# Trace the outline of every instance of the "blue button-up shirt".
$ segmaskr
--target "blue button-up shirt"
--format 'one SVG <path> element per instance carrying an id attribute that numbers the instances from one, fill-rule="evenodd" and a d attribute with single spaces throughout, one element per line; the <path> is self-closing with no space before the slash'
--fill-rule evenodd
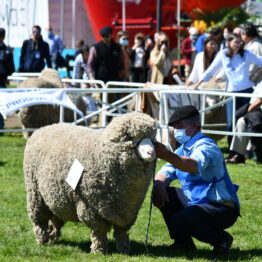
<path id="1" fill-rule="evenodd" d="M 262 67 L 262 56 L 257 56 L 249 51 L 245 49 L 243 57 L 238 54 L 234 54 L 232 58 L 226 57 L 227 49 L 222 49 L 217 55 L 214 60 L 202 76 L 201 81 L 208 81 L 213 75 L 216 71 L 222 67 L 228 80 L 227 89 L 228 92 L 242 91 L 251 87 L 255 84 L 249 80 L 249 69 L 251 64 L 255 64 Z"/>
<path id="2" fill-rule="evenodd" d="M 48 36 L 47 38 L 43 39 L 48 43 L 50 51 L 50 55 L 52 56 L 59 52 L 60 53 L 62 53 L 63 49 L 63 45 L 62 40 L 59 38 L 60 37 L 54 34 L 50 35 L 52 36 Z"/>
<path id="3" fill-rule="evenodd" d="M 191 175 L 195 176 L 199 176 L 206 181 L 211 183 L 215 176 L 218 180 L 222 178 L 225 174 L 224 161 L 223 155 L 221 151 L 217 146 L 214 141 L 203 136 L 202 132 L 199 132 L 194 136 L 184 145 L 176 150 L 175 153 L 180 152 L 182 148 L 182 154 L 187 156 L 196 160 L 198 169 L 196 173 Z M 212 187 L 210 189 L 207 194 L 208 201 L 215 202 L 234 201 L 232 196 L 229 193 L 224 180 L 220 180 Z M 170 182 L 177 179 L 176 172 L 176 167 L 169 163 L 168 163 L 162 167 L 158 173 L 160 173 L 164 175 L 168 178 Z M 187 153 L 191 150 L 191 154 Z M 180 183 L 184 183 L 181 180 Z"/>

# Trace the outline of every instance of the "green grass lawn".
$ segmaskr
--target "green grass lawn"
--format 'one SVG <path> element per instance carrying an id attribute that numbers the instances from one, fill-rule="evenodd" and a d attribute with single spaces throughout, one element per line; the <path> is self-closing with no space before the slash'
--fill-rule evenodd
<path id="1" fill-rule="evenodd" d="M 109 250 L 109 254 L 105 256 L 101 254 L 90 254 L 90 246 L 89 229 L 80 223 L 67 223 L 62 230 L 62 236 L 59 241 L 54 244 L 45 246 L 37 246 L 32 229 L 31 223 L 28 218 L 26 210 L 26 199 L 23 178 L 22 166 L 24 146 L 26 142 L 21 136 L 6 134 L 0 137 L 0 257 L 0 262 L 38 261 L 42 262 L 53 261 L 161 261 L 214 261 L 210 254 L 211 247 L 196 240 L 198 251 L 194 253 L 181 253 L 167 252 L 165 248 L 172 243 L 168 235 L 167 231 L 160 213 L 156 208 L 153 208 L 148 243 L 148 252 L 146 252 L 144 244 L 148 217 L 150 195 L 151 187 L 148 193 L 145 201 L 140 211 L 136 222 L 130 231 L 130 235 L 132 252 L 130 256 L 117 254 L 114 240 L 111 233 L 109 236 L 110 240 Z M 221 261 L 262 261 L 262 165 L 258 165 L 254 161 L 250 160 L 246 164 L 232 165 L 228 165 L 229 172 L 234 182 L 240 185 L 239 194 L 242 206 L 242 217 L 238 219 L 236 224 L 228 230 L 234 237 L 234 241 L 229 256 L 225 258 L 221 258 Z M 225 140 L 219 143 L 223 151 L 225 144 Z M 157 165 L 158 170 L 164 163 L 160 160 Z"/>

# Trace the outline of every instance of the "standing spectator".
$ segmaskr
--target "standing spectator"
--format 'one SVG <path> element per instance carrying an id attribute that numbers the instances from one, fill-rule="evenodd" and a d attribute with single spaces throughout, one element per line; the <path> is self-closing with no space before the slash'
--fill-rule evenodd
<path id="1" fill-rule="evenodd" d="M 145 81 L 146 62 L 147 60 L 145 49 L 145 38 L 143 34 L 139 33 L 135 35 L 134 44 L 132 48 L 131 55 L 131 74 L 132 82 L 137 82 L 144 83 Z"/>
<path id="2" fill-rule="evenodd" d="M 87 70 L 87 64 L 89 53 L 89 47 L 88 45 L 84 45 L 82 48 L 82 50 L 77 56 L 74 62 L 73 72 L 72 77 L 72 79 L 88 79 L 87 73 L 86 68 Z M 75 86 L 79 86 L 79 84 L 75 84 Z"/>
<path id="3" fill-rule="evenodd" d="M 61 54 L 63 50 L 63 43 L 59 36 L 54 34 L 51 26 L 50 26 L 46 29 L 47 35 L 47 36 L 44 40 L 48 43 L 49 47 L 50 54 L 52 63 L 52 68 L 57 70 L 58 68 L 64 66 L 65 62 L 63 56 L 62 58 Z"/>
<path id="4" fill-rule="evenodd" d="M 223 41 L 222 32 L 221 28 L 217 27 L 214 27 L 210 29 L 209 32 L 207 32 L 198 37 L 195 45 L 196 51 L 196 53 L 202 52 L 204 48 L 204 41 L 206 37 L 210 36 L 214 38 L 217 44 L 217 50 L 220 50 L 221 42 Z"/>
<path id="5" fill-rule="evenodd" d="M 239 36 L 241 36 L 242 28 L 238 26 L 233 29 L 233 34 L 235 34 Z"/>
<path id="6" fill-rule="evenodd" d="M 130 70 L 130 51 L 128 45 L 129 45 L 129 41 L 128 32 L 126 31 L 122 31 L 122 30 L 117 33 L 117 41 L 121 46 L 123 57 L 124 67 L 123 72 L 121 78 L 122 81 L 130 81 L 129 68 Z"/>
<path id="7" fill-rule="evenodd" d="M 105 26 L 100 30 L 100 34 L 102 39 L 91 47 L 88 62 L 88 73 L 90 79 L 95 79 L 104 81 L 105 83 L 109 81 L 119 81 L 120 79 L 121 73 L 123 69 L 123 57 L 122 53 L 121 46 L 113 40 L 112 35 L 112 28 L 109 26 Z"/>
<path id="8" fill-rule="evenodd" d="M 85 44 L 83 39 L 80 39 L 77 43 L 76 45 L 77 49 L 75 50 L 74 57 L 76 58 L 78 54 L 82 52 L 82 48 L 83 48 Z"/>
<path id="9" fill-rule="evenodd" d="M 223 40 L 223 32 L 221 28 L 219 27 L 215 27 L 211 29 L 210 32 L 210 36 L 212 36 L 215 40 L 217 44 L 217 50 L 220 50 L 221 49 L 221 45 Z"/>
<path id="10" fill-rule="evenodd" d="M 204 41 L 204 51 L 197 54 L 195 60 L 192 71 L 188 79 L 187 84 L 190 85 L 199 82 L 204 72 L 214 60 L 216 53 L 217 47 L 215 39 L 211 37 L 207 37 Z"/>
<path id="11" fill-rule="evenodd" d="M 205 37 L 206 39 L 209 35 L 209 34 L 205 32 L 197 38 L 195 46 L 196 50 L 196 54 L 197 54 L 203 51 L 204 47 L 204 43 Z"/>
<path id="12" fill-rule="evenodd" d="M 223 39 L 221 43 L 220 49 L 222 49 L 227 48 L 228 44 L 228 37 L 232 34 L 233 30 L 233 28 L 229 26 L 225 26 L 223 30 Z"/>
<path id="13" fill-rule="evenodd" d="M 88 70 L 89 79 L 94 80 L 101 80 L 105 83 L 109 81 L 120 81 L 121 77 L 124 67 L 123 54 L 120 45 L 113 40 L 112 35 L 112 29 L 110 26 L 106 26 L 100 29 L 100 34 L 102 39 L 91 47 L 89 56 L 88 61 L 87 72 Z M 113 94 L 109 94 L 109 103 L 115 101 L 116 96 Z"/>
<path id="14" fill-rule="evenodd" d="M 0 28 L 0 88 L 4 88 L 6 87 L 7 77 L 13 73 L 14 71 L 14 67 L 13 56 L 11 48 L 6 46 L 4 42 L 5 34 L 5 30 L 4 28 Z M 0 112 L 0 129 L 3 129 L 4 127 L 4 120 Z"/>
<path id="15" fill-rule="evenodd" d="M 182 47 L 181 45 L 182 54 L 185 59 L 185 77 L 188 78 L 192 68 L 192 66 L 194 62 L 194 57 L 196 52 L 195 45 L 199 32 L 195 27 L 191 27 L 189 30 L 189 36 L 182 41 Z"/>
<path id="16" fill-rule="evenodd" d="M 5 30 L 4 28 L 0 28 L 0 88 L 6 87 L 7 77 L 13 73 L 15 69 L 14 66 L 14 64 L 12 50 L 11 48 L 6 46 L 4 42 L 5 34 Z"/>
<path id="17" fill-rule="evenodd" d="M 151 70 L 152 70 L 151 77 L 151 83 L 162 84 L 164 83 L 164 79 L 168 74 L 170 63 L 169 65 L 168 54 L 168 50 L 169 42 L 166 34 L 162 32 L 158 32 L 158 39 L 156 39 L 155 45 L 153 49 L 150 54 L 150 62 L 152 67 Z"/>
<path id="18" fill-rule="evenodd" d="M 36 25 L 32 27 L 32 37 L 29 39 L 24 41 L 22 46 L 20 59 L 19 72 L 40 72 L 44 69 L 45 65 L 45 60 L 50 69 L 52 65 L 51 62 L 49 48 L 48 44 L 42 39 L 40 26 Z"/>
<path id="19" fill-rule="evenodd" d="M 248 23 L 242 27 L 241 34 L 241 38 L 245 45 L 244 48 L 259 56 L 262 56 L 262 43 L 257 30 L 255 26 L 251 23 Z M 251 65 L 250 70 L 250 75 L 251 81 L 255 83 L 255 85 L 262 81 L 262 72 L 261 68 L 260 68 L 255 65 Z"/>

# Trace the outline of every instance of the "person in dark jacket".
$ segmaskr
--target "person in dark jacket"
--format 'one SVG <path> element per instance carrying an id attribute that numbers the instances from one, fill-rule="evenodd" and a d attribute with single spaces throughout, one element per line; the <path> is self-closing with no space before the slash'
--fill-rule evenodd
<path id="1" fill-rule="evenodd" d="M 124 67 L 122 51 L 121 50 L 121 46 L 112 39 L 112 27 L 106 26 L 100 30 L 100 34 L 102 38 L 102 40 L 98 42 L 91 47 L 88 62 L 88 70 L 89 78 L 92 79 L 101 80 L 105 82 L 112 81 L 119 81 L 123 72 Z"/>
<path id="2" fill-rule="evenodd" d="M 38 25 L 32 27 L 32 35 L 31 39 L 25 40 L 23 43 L 21 52 L 20 61 L 19 72 L 40 72 L 44 69 L 45 65 L 45 61 L 50 69 L 52 67 L 49 49 L 49 44 L 44 41 L 41 35 L 41 29 Z"/>
<path id="3" fill-rule="evenodd" d="M 10 47 L 6 46 L 4 42 L 5 34 L 5 30 L 4 28 L 0 28 L 0 88 L 5 87 L 6 87 L 6 85 L 7 77 L 13 73 L 14 71 L 14 64 L 12 50 Z"/>
<path id="4" fill-rule="evenodd" d="M 4 42 L 5 34 L 5 30 L 4 28 L 0 28 L 0 88 L 5 88 L 6 86 L 7 77 L 13 73 L 14 71 L 14 67 L 13 56 L 11 48 L 6 46 Z M 0 115 L 0 129 L 3 129 L 4 127 L 4 120 L 1 114 Z"/>

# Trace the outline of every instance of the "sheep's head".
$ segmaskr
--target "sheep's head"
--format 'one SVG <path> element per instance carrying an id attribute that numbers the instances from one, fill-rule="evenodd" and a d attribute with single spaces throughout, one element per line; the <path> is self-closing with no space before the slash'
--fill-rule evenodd
<path id="1" fill-rule="evenodd" d="M 153 144 L 156 139 L 157 125 L 155 120 L 149 116 L 142 113 L 133 112 L 131 113 L 125 114 L 117 117 L 108 125 L 104 131 L 104 136 L 109 140 L 114 143 L 132 141 L 132 144 L 138 147 L 138 153 L 140 157 L 147 161 L 151 161 L 155 159 L 155 153 Z"/>

